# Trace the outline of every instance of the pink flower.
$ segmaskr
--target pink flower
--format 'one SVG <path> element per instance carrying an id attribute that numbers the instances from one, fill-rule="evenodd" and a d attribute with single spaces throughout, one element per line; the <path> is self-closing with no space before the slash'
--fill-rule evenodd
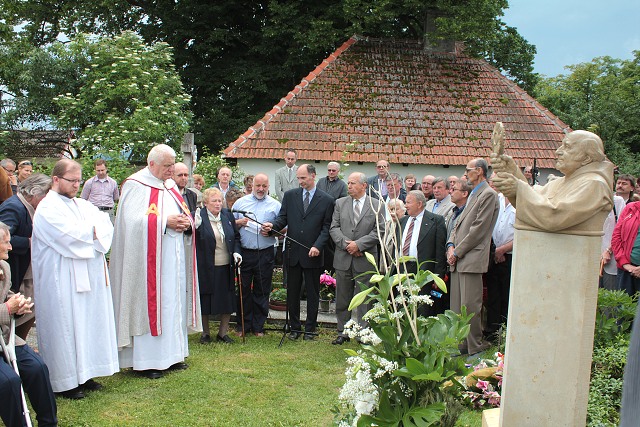
<path id="1" fill-rule="evenodd" d="M 480 380 L 478 380 L 476 384 L 476 387 L 481 390 L 487 390 L 487 388 L 489 385 L 488 381 Z"/>
<path id="2" fill-rule="evenodd" d="M 335 287 L 336 285 L 336 279 L 334 278 L 326 272 L 320 276 L 320 283 L 328 287 Z"/>

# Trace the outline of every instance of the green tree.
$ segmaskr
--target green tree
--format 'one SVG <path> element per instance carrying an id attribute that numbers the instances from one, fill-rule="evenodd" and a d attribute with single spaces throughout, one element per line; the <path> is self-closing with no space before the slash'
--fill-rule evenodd
<path id="1" fill-rule="evenodd" d="M 624 61 L 605 56 L 596 58 L 590 62 L 568 66 L 569 74 L 548 78 L 542 78 L 535 88 L 534 92 L 538 100 L 561 119 L 574 129 L 588 129 L 600 135 L 604 142 L 607 154 L 622 172 L 640 174 L 640 85 L 640 51 L 635 51 L 633 59 Z"/>
<path id="2" fill-rule="evenodd" d="M 158 143 L 167 143 L 177 149 L 190 125 L 189 96 L 185 94 L 178 75 L 172 68 L 172 49 L 165 43 L 145 44 L 140 37 L 131 32 L 126 32 L 119 36 L 104 38 L 94 41 L 83 35 L 77 35 L 69 45 L 55 44 L 50 48 L 55 56 L 59 50 L 77 52 L 76 57 L 84 66 L 80 76 L 81 84 L 77 93 L 65 93 L 53 98 L 60 111 L 54 120 L 59 128 L 75 130 L 77 137 L 76 148 L 84 154 L 93 157 L 100 156 L 115 158 L 125 155 L 128 161 L 143 161 L 151 147 Z"/>
<path id="3" fill-rule="evenodd" d="M 375 37 L 424 38 L 427 28 L 435 30 L 428 38 L 434 41 L 444 38 L 464 41 L 470 53 L 485 57 L 526 89 L 533 86 L 535 79 L 531 66 L 535 49 L 512 28 L 506 26 L 499 18 L 507 4 L 506 0 L 321 0 L 303 3 L 297 0 L 231 1 L 186 0 L 178 2 L 159 2 L 147 0 L 98 0 L 94 2 L 70 0 L 53 5 L 32 0 L 0 0 L 0 13 L 6 23 L 20 26 L 19 37 L 5 36 L 5 43 L 13 44 L 17 38 L 35 46 L 43 46 L 54 41 L 60 32 L 69 35 L 82 31 L 91 33 L 113 35 L 122 30 L 131 30 L 139 34 L 149 43 L 164 41 L 174 48 L 175 63 L 187 91 L 190 95 L 197 143 L 207 145 L 214 152 L 234 139 L 268 110 L 310 71 L 350 36 L 357 33 Z"/>

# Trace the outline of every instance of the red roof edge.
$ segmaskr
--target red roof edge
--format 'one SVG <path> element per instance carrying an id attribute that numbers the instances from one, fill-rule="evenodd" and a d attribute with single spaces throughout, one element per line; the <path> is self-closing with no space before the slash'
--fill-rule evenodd
<path id="1" fill-rule="evenodd" d="M 225 149 L 223 152 L 223 157 L 228 157 L 232 158 L 236 149 L 263 130 L 268 123 L 305 89 L 332 63 L 337 60 L 340 55 L 348 49 L 360 39 L 356 34 L 345 42 L 319 65 L 305 77 L 301 81 L 298 85 L 276 104 L 263 118 L 259 120 Z"/>

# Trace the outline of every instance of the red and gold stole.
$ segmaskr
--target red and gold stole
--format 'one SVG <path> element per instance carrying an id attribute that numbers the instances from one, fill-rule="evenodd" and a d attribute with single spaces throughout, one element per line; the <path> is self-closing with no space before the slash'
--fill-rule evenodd
<path id="1" fill-rule="evenodd" d="M 161 247 L 159 239 L 159 229 L 161 226 L 161 216 L 158 206 L 160 191 L 158 188 L 150 187 L 150 192 L 149 205 L 147 213 L 147 303 L 150 331 L 152 336 L 157 336 L 161 334 L 161 323 L 159 313 L 159 308 L 161 292 L 159 292 L 158 285 L 160 281 L 161 273 L 161 262 L 158 262 L 158 257 L 161 256 Z"/>

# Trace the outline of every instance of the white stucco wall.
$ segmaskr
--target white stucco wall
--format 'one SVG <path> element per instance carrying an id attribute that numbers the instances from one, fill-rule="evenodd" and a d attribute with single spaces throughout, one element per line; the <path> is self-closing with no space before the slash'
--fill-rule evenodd
<path id="1" fill-rule="evenodd" d="M 453 166 L 446 168 L 441 166 L 427 165 L 412 165 L 406 166 L 395 164 L 391 164 L 391 171 L 398 173 L 404 178 L 407 174 L 412 173 L 417 176 L 417 181 L 421 183 L 422 177 L 429 174 L 446 178 L 451 175 L 462 176 L 465 171 L 465 166 Z M 273 159 L 238 159 L 238 167 L 244 171 L 245 175 L 249 174 L 266 173 L 269 177 L 271 187 L 275 181 L 275 171 L 285 165 L 284 159 L 277 161 Z M 365 163 L 361 164 L 351 163 L 346 167 L 342 167 L 341 175 L 345 180 L 351 172 L 364 172 L 368 177 L 376 174 L 375 163 Z M 321 178 L 327 175 L 327 162 L 312 163 L 317 169 L 317 179 Z M 545 184 L 547 175 L 551 173 L 561 176 L 558 171 L 550 169 L 541 169 L 539 179 L 540 183 Z M 303 158 L 296 163 L 299 165 L 307 163 Z M 274 195 L 274 190 L 270 192 Z"/>

